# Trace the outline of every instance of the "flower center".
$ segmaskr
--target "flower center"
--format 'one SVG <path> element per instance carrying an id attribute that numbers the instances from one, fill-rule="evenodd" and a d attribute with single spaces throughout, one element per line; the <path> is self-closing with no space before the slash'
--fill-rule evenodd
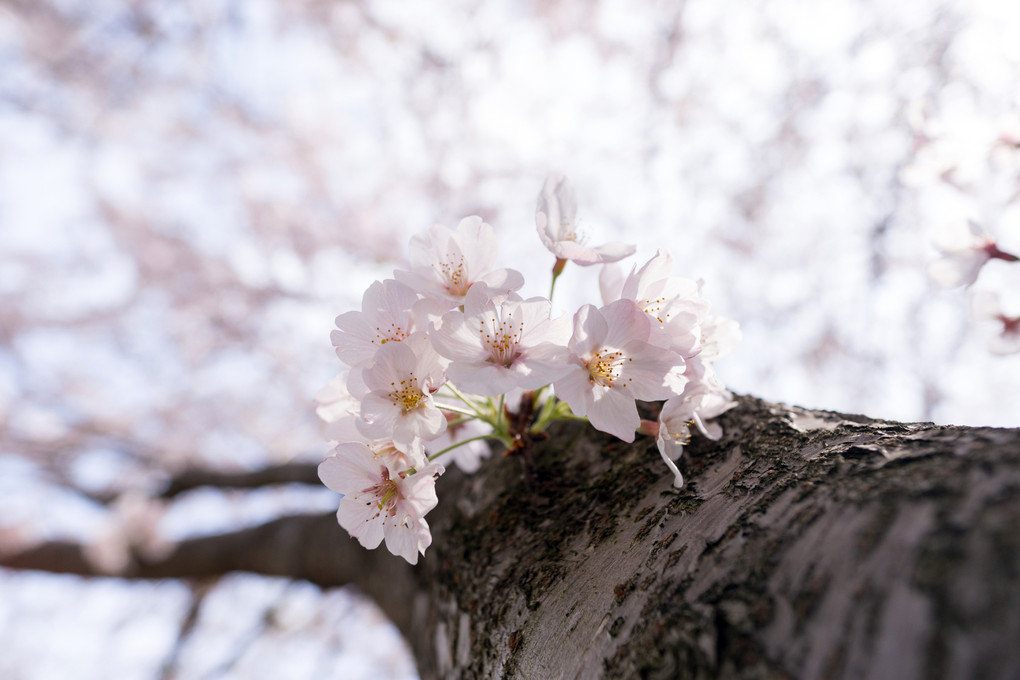
<path id="1" fill-rule="evenodd" d="M 658 297 L 660 298 L 641 301 L 639 305 L 645 313 L 651 316 L 661 323 L 665 323 L 665 320 L 669 318 L 670 314 L 662 315 L 662 307 L 666 301 L 666 297 Z"/>
<path id="2" fill-rule="evenodd" d="M 376 327 L 376 340 L 372 342 L 378 342 L 381 346 L 391 341 L 400 342 L 406 339 L 410 333 L 401 325 L 392 321 L 388 328 Z"/>
<path id="3" fill-rule="evenodd" d="M 445 282 L 445 287 L 450 293 L 458 295 L 465 295 L 470 285 L 468 278 L 467 269 L 464 257 L 448 254 L 447 259 L 439 262 L 436 266 Z"/>
<path id="4" fill-rule="evenodd" d="M 383 468 L 382 476 L 382 480 L 377 484 L 363 491 L 371 494 L 379 500 L 376 503 L 379 512 L 375 515 L 377 517 L 384 512 L 390 516 L 394 516 L 396 512 L 396 503 L 399 493 L 399 489 L 396 481 L 390 479 L 388 469 Z"/>
<path id="5" fill-rule="evenodd" d="M 573 224 L 570 220 L 562 219 L 560 224 L 558 241 L 571 241 L 583 245 L 587 239 L 587 235 Z"/>
<path id="6" fill-rule="evenodd" d="M 417 382 L 412 372 L 409 377 L 401 380 L 399 383 L 395 382 L 391 382 L 392 390 L 387 394 L 393 406 L 400 407 L 405 414 L 422 406 L 425 396 L 423 392 L 419 387 Z"/>
<path id="7" fill-rule="evenodd" d="M 515 359 L 521 355 L 517 348 L 523 334 L 523 323 L 513 321 L 512 313 L 508 313 L 505 319 L 498 319 L 494 316 L 489 319 L 487 326 L 480 329 L 480 333 L 484 335 L 483 345 L 487 346 L 489 354 L 488 362 L 508 367 L 512 365 Z"/>
<path id="8" fill-rule="evenodd" d="M 408 455 L 398 449 L 392 440 L 375 440 L 369 443 L 370 449 L 375 457 L 380 458 L 386 463 L 388 467 L 397 468 L 405 468 L 410 469 L 412 465 Z"/>
<path id="9" fill-rule="evenodd" d="M 585 363 L 589 373 L 589 381 L 592 385 L 597 384 L 609 388 L 626 385 L 631 379 L 627 378 L 620 382 L 623 364 L 632 360 L 618 350 L 614 351 L 604 348 L 598 351 Z"/>

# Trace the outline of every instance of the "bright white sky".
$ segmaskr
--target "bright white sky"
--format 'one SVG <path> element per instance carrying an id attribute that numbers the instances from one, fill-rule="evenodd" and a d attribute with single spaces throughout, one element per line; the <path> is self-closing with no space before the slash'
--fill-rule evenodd
<path id="1" fill-rule="evenodd" d="M 731 390 L 798 404 L 905 420 L 1016 426 L 1020 355 L 994 357 L 985 347 L 995 328 L 970 321 L 967 291 L 938 291 L 924 275 L 934 233 L 973 218 L 1014 252 L 1020 251 L 1017 151 L 994 146 L 1000 134 L 1020 135 L 1020 4 L 1006 0 L 684 2 L 453 2 L 279 3 L 267 0 L 144 3 L 134 12 L 112 1 L 59 0 L 35 10 L 0 9 L 0 398 L 0 525 L 33 535 L 101 536 L 111 518 L 105 509 L 53 490 L 53 468 L 89 487 L 152 485 L 152 462 L 241 468 L 324 454 L 309 406 L 313 393 L 339 369 L 327 339 L 334 315 L 355 307 L 368 282 L 391 275 L 412 233 L 478 213 L 498 230 L 505 265 L 525 273 L 527 294 L 545 294 L 552 262 L 534 234 L 534 200 L 548 170 L 571 178 L 592 243 L 618 239 L 638 244 L 638 263 L 668 247 L 682 275 L 702 279 L 715 310 L 742 323 L 744 343 L 716 366 Z M 151 678 L 166 661 L 190 598 L 180 585 L 95 583 L 0 573 L 0 647 L 24 652 L 0 657 L 0 677 L 82 677 L 82 667 L 117 668 L 117 678 Z M 176 678 L 283 677 L 266 659 L 289 658 L 287 677 L 368 677 L 394 647 L 384 631 L 376 647 L 358 636 L 364 606 L 337 593 L 315 605 L 302 586 L 239 577 L 215 589 L 175 666 Z M 283 510 L 330 507 L 334 497 L 289 491 L 251 499 L 196 494 L 164 514 L 159 531 L 172 538 L 257 521 Z M 974 289 L 995 291 L 1020 314 L 1020 267 L 996 262 L 986 267 Z M 596 272 L 574 268 L 557 285 L 557 305 L 567 311 L 597 299 Z M 256 622 L 268 610 L 299 610 L 272 632 L 257 634 Z M 249 619 L 221 617 L 213 601 L 252 600 Z M 70 445 L 41 468 L 31 458 Z M 411 673 L 405 660 L 391 669 L 394 677 Z"/>

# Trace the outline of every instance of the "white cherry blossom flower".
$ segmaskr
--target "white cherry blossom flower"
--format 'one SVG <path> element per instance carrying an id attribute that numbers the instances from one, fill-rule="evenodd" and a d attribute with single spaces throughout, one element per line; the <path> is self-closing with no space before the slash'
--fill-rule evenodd
<path id="1" fill-rule="evenodd" d="M 675 463 L 679 458 L 685 445 L 689 442 L 691 434 L 690 427 L 695 426 L 706 437 L 713 440 L 720 439 L 723 429 L 716 423 L 708 423 L 707 420 L 715 417 L 736 406 L 733 396 L 713 375 L 709 374 L 701 381 L 689 382 L 681 395 L 667 400 L 661 409 L 657 437 L 657 447 L 663 460 L 674 475 L 674 486 L 680 488 L 683 484 L 683 477 Z"/>
<path id="2" fill-rule="evenodd" d="M 337 329 L 331 332 L 330 338 L 339 358 L 350 366 L 357 366 L 371 361 L 377 349 L 388 342 L 398 342 L 407 339 L 415 330 L 425 330 L 416 319 L 415 308 L 419 300 L 418 294 L 409 286 L 393 279 L 373 282 L 363 295 L 361 311 L 351 311 L 337 316 L 335 322 Z"/>
<path id="3" fill-rule="evenodd" d="M 657 400 L 679 395 L 688 381 L 684 375 L 685 361 L 679 354 L 649 343 L 650 320 L 634 301 L 622 299 L 600 309 L 586 304 L 575 314 L 573 335 L 569 342 L 570 370 L 553 383 L 556 395 L 568 404 L 576 415 L 588 418 L 595 428 L 631 442 L 640 423 L 635 400 Z"/>
<path id="4" fill-rule="evenodd" d="M 446 382 L 442 361 L 430 344 L 423 336 L 413 336 L 405 341 L 383 345 L 376 353 L 373 365 L 362 373 L 366 393 L 361 400 L 361 419 L 357 425 L 362 434 L 371 439 L 392 439 L 403 451 L 413 445 L 416 438 L 427 441 L 436 438 L 446 427 L 446 419 L 434 402 L 432 394 Z"/>
<path id="5" fill-rule="evenodd" d="M 531 390 L 547 385 L 564 372 L 566 365 L 566 344 L 570 334 L 569 320 L 565 315 L 551 320 L 551 302 L 543 298 L 521 299 L 517 296 L 506 297 L 499 301 L 490 298 L 491 290 L 483 284 L 475 284 L 465 297 L 463 311 L 451 311 L 443 317 L 441 327 L 432 333 L 431 339 L 437 351 L 451 361 L 446 371 L 449 379 L 460 388 L 477 395 L 495 396 L 516 388 Z"/>
<path id="6" fill-rule="evenodd" d="M 361 436 L 356 426 L 356 422 L 360 417 L 361 402 L 350 393 L 347 384 L 347 374 L 341 374 L 334 378 L 315 395 L 316 407 L 316 413 L 323 422 L 327 439 L 334 442 L 361 440 Z"/>
<path id="7" fill-rule="evenodd" d="M 1006 355 L 1020 352 L 1020 316 L 1010 316 L 1004 312 L 998 296 L 994 292 L 982 291 L 974 294 L 972 301 L 972 312 L 975 319 L 981 321 L 992 321 L 1000 324 L 1001 331 L 989 339 L 987 346 L 989 351 L 994 354 Z"/>
<path id="8" fill-rule="evenodd" d="M 455 232 L 439 224 L 431 228 L 427 237 L 418 235 L 411 239 L 409 253 L 410 271 L 396 270 L 394 276 L 420 293 L 445 300 L 449 305 L 447 309 L 461 305 L 468 290 L 476 281 L 484 282 L 493 289 L 506 292 L 518 290 L 523 284 L 523 276 L 515 270 L 495 268 L 496 250 L 496 238 L 493 229 L 477 215 L 462 219 Z"/>
<path id="9" fill-rule="evenodd" d="M 701 296 L 700 283 L 690 279 L 672 276 L 673 260 L 668 250 L 660 249 L 649 261 L 620 281 L 618 291 L 604 276 L 600 276 L 603 294 L 612 296 L 608 302 L 618 299 L 633 299 L 652 321 L 652 342 L 676 351 L 686 358 L 691 358 L 701 351 L 699 324 L 707 317 L 708 304 Z"/>
<path id="10" fill-rule="evenodd" d="M 942 257 L 930 263 L 928 270 L 929 276 L 940 286 L 949 288 L 964 285 L 969 286 L 975 282 L 983 266 L 992 259 L 1001 259 L 1007 261 L 1018 261 L 1017 257 L 998 248 L 994 239 L 973 222 L 969 222 L 966 229 L 961 225 L 956 225 L 940 232 L 935 241 L 936 248 L 940 251 Z"/>
<path id="11" fill-rule="evenodd" d="M 413 564 L 431 543 L 431 534 L 424 515 L 436 506 L 435 478 L 445 470 L 440 464 L 428 464 L 417 470 L 393 468 L 384 457 L 379 456 L 362 442 L 341 443 L 318 467 L 319 478 L 329 488 L 343 495 L 340 500 L 337 515 L 338 523 L 366 548 L 374 549 L 384 540 L 389 551 Z"/>
<path id="12" fill-rule="evenodd" d="M 738 321 L 721 316 L 709 314 L 700 324 L 700 338 L 701 352 L 699 357 L 705 360 L 712 361 L 730 352 L 741 340 L 742 334 Z"/>
<path id="13" fill-rule="evenodd" d="M 340 374 L 317 393 L 315 398 L 317 403 L 316 413 L 325 424 L 326 435 L 333 446 L 343 442 L 360 442 L 366 444 L 376 455 L 384 458 L 392 467 L 403 469 L 410 467 L 420 467 L 426 463 L 425 453 L 420 439 L 414 439 L 409 444 L 401 445 L 394 443 L 392 439 L 371 439 L 363 435 L 358 426 L 360 419 L 361 401 L 350 393 L 347 383 L 348 375 Z"/>
<path id="14" fill-rule="evenodd" d="M 617 261 L 635 253 L 635 246 L 614 242 L 593 248 L 585 245 L 586 237 L 579 231 L 576 219 L 577 207 L 576 195 L 572 186 L 562 175 L 554 174 L 547 178 L 538 199 L 536 211 L 536 224 L 539 236 L 544 246 L 552 252 L 558 260 L 569 260 L 583 266 Z"/>

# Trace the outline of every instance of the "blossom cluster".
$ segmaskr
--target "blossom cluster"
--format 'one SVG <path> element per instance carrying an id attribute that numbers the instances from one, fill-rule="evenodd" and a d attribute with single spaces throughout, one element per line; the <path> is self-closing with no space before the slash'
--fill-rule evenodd
<path id="1" fill-rule="evenodd" d="M 918 102 L 908 113 L 908 120 L 914 129 L 917 146 L 913 162 L 904 168 L 901 178 L 907 186 L 927 191 L 922 204 L 936 207 L 935 219 L 945 220 L 932 239 L 939 256 L 928 264 L 928 274 L 935 284 L 943 288 L 972 287 L 987 266 L 992 262 L 1019 263 L 1020 256 L 1003 248 L 982 224 L 994 223 L 1000 235 L 1016 234 L 1019 194 L 1016 187 L 1020 176 L 1020 111 L 1013 110 L 996 121 L 968 121 L 963 126 L 958 119 L 955 125 L 930 114 L 925 102 Z M 1016 286 L 1000 280 L 998 286 L 1003 294 L 979 290 L 971 295 L 971 312 L 974 321 L 994 327 L 998 331 L 987 339 L 988 350 L 996 354 L 1020 354 L 1020 315 L 1016 314 Z M 1007 249 L 1016 250 L 1014 237 Z M 1017 270 L 1014 266 L 1012 276 L 1015 283 Z"/>
<path id="2" fill-rule="evenodd" d="M 1010 263 L 1020 262 L 1020 257 L 1001 249 L 995 240 L 975 223 L 969 222 L 965 228 L 958 224 L 943 230 L 936 241 L 936 246 L 940 252 L 940 257 L 929 264 L 928 274 L 936 284 L 948 288 L 963 285 L 968 287 L 976 282 L 983 267 L 992 260 L 999 260 Z M 999 326 L 999 332 L 991 337 L 987 344 L 989 351 L 996 354 L 1012 354 L 1020 352 L 1020 316 L 1004 313 L 998 294 L 990 291 L 978 291 L 972 295 L 971 302 L 972 317 L 979 322 L 989 321 Z"/>
<path id="3" fill-rule="evenodd" d="M 347 369 L 320 393 L 318 410 L 336 447 L 318 468 L 322 482 L 342 495 L 337 514 L 339 524 L 368 549 L 385 542 L 388 550 L 414 564 L 432 541 L 425 515 L 437 504 L 435 481 L 451 461 L 468 472 L 477 469 L 495 441 L 512 453 L 524 453 L 530 439 L 557 419 L 586 419 L 595 428 L 631 443 L 639 432 L 656 438 L 657 447 L 678 488 L 684 482 L 676 463 L 694 428 L 712 439 L 722 435 L 719 426 L 708 421 L 736 404 L 715 375 L 712 364 L 740 338 L 736 322 L 711 314 L 699 282 L 674 276 L 672 256 L 664 249 L 625 275 L 616 263 L 634 253 L 635 247 L 617 243 L 591 248 L 577 228 L 575 192 L 562 176 L 550 176 L 537 199 L 536 224 L 541 243 L 555 256 L 550 297 L 521 297 L 524 278 L 518 271 L 498 266 L 495 231 L 478 216 L 466 217 L 454 230 L 438 225 L 410 241 L 408 267 L 394 271 L 393 278 L 372 283 L 364 294 L 361 309 L 340 314 L 330 340 Z M 554 316 L 551 298 L 557 279 L 570 261 L 582 266 L 604 265 L 600 276 L 601 305 L 584 304 L 571 316 Z M 635 401 L 664 401 L 658 422 L 642 421 Z"/>

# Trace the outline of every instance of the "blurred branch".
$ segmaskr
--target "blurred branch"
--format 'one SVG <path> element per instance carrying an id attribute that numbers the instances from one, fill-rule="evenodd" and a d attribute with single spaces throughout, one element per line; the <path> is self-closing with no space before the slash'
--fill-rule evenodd
<path id="1" fill-rule="evenodd" d="M 196 627 L 202 605 L 206 596 L 212 589 L 218 581 L 214 579 L 196 581 L 192 586 L 192 599 L 185 617 L 181 622 L 179 632 L 176 638 L 172 649 L 162 667 L 159 676 L 160 680 L 170 680 L 177 676 L 177 667 L 184 644 Z"/>
<path id="2" fill-rule="evenodd" d="M 89 560 L 85 545 L 61 541 L 46 542 L 13 554 L 0 554 L 0 566 L 90 576 L 114 575 L 135 578 L 206 578 L 240 570 L 269 575 L 288 575 L 306 579 L 323 586 L 341 585 L 350 581 L 349 568 L 365 551 L 346 550 L 347 544 L 333 514 L 303 515 L 280 518 L 259 526 L 225 534 L 194 538 L 178 542 L 167 555 L 157 558 L 135 555 L 132 566 L 122 574 L 106 574 Z M 322 548 L 315 550 L 297 549 L 300 545 L 311 544 L 322 541 Z"/>
<path id="3" fill-rule="evenodd" d="M 339 527 L 333 513 L 313 515 L 300 515 L 280 518 L 259 526 L 224 534 L 194 538 L 178 542 L 165 556 L 155 557 L 135 554 L 132 564 L 124 573 L 112 574 L 104 572 L 88 558 L 86 545 L 62 541 L 45 542 L 16 552 L 7 552 L 0 544 L 0 567 L 92 576 L 115 576 L 140 579 L 186 578 L 203 579 L 238 571 L 306 580 L 322 587 L 334 587 L 349 584 L 356 584 L 375 600 L 395 623 L 404 629 L 410 615 L 407 607 L 414 581 L 410 576 L 410 565 L 382 549 L 369 551 L 362 548 Z"/>
<path id="4" fill-rule="evenodd" d="M 313 485 L 320 485 L 317 473 L 317 463 L 289 463 L 250 472 L 232 473 L 208 470 L 190 469 L 184 471 L 171 479 L 166 489 L 160 495 L 161 499 L 172 498 L 183 492 L 201 487 L 210 487 L 244 489 L 255 488 L 277 484 L 295 483 Z"/>

